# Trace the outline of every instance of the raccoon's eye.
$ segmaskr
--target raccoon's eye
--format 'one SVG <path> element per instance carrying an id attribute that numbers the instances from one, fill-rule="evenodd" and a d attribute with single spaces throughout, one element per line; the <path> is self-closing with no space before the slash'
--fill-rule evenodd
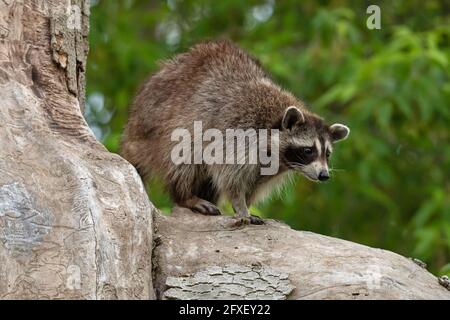
<path id="1" fill-rule="evenodd" d="M 307 155 L 311 155 L 313 152 L 312 148 L 309 148 L 307 147 L 303 149 L 303 153 Z"/>
<path id="2" fill-rule="evenodd" d="M 326 157 L 329 158 L 331 154 L 331 153 L 328 149 L 326 152 Z"/>

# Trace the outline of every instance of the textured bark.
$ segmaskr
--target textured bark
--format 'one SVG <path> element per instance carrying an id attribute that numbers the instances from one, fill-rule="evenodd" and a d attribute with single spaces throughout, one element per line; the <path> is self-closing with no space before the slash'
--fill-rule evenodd
<path id="1" fill-rule="evenodd" d="M 157 233 L 153 262 L 155 269 L 155 285 L 158 297 L 166 299 L 195 299 L 228 298 L 250 299 L 259 298 L 284 299 L 450 299 L 450 293 L 439 280 L 418 263 L 394 253 L 308 232 L 291 230 L 287 225 L 272 221 L 262 226 L 235 227 L 235 220 L 228 216 L 207 217 L 193 213 L 187 209 L 176 208 L 171 217 L 156 215 L 155 226 Z"/>
<path id="2" fill-rule="evenodd" d="M 88 45 L 87 41 L 89 5 L 87 0 L 71 0 L 72 7 L 67 0 L 34 1 L 2 0 L 0 4 L 0 264 L 0 299 L 25 298 L 84 298 L 95 299 L 118 298 L 147 299 L 154 298 L 151 273 L 152 225 L 151 215 L 153 210 L 139 177 L 134 168 L 118 156 L 110 153 L 96 140 L 83 118 L 81 110 L 84 99 L 84 75 Z"/>

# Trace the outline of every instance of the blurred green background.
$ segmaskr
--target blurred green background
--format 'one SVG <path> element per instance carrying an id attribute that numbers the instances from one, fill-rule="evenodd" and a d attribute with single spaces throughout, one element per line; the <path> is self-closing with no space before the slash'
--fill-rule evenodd
<path id="1" fill-rule="evenodd" d="M 450 5 L 450 1 L 316 1 L 270 0 L 248 1 L 237 0 L 217 1 L 192 0 L 142 1 L 134 0 L 112 1 L 92 1 L 91 14 L 90 51 L 88 66 L 86 118 L 97 137 L 113 152 L 117 152 L 122 130 L 127 118 L 128 106 L 140 82 L 150 73 L 157 69 L 157 62 L 185 50 L 200 40 L 223 37 L 230 38 L 259 58 L 275 80 L 307 103 L 313 111 L 323 116 L 330 122 L 343 122 L 352 129 L 351 137 L 338 145 L 332 159 L 332 166 L 337 169 L 331 182 L 326 184 L 316 184 L 299 177 L 296 182 L 288 187 L 281 198 L 275 197 L 251 210 L 265 217 L 283 220 L 294 228 L 316 232 L 394 251 L 404 255 L 416 257 L 428 263 L 432 272 L 450 275 Z M 167 213 L 173 204 L 156 182 L 149 186 L 150 199 Z M 372 3 L 381 7 L 381 30 L 368 30 L 366 9 Z"/>

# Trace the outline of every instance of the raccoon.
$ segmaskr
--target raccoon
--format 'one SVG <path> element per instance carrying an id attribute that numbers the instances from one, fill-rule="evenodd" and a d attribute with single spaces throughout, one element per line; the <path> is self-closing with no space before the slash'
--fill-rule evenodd
<path id="1" fill-rule="evenodd" d="M 147 79 L 140 88 L 132 104 L 128 121 L 125 128 L 121 145 L 121 155 L 135 166 L 144 181 L 153 176 L 160 176 L 175 203 L 199 213 L 209 215 L 221 215 L 217 205 L 220 198 L 225 197 L 229 199 L 238 219 L 247 223 L 262 224 L 264 220 L 249 214 L 248 207 L 253 203 L 265 197 L 278 185 L 282 184 L 289 172 L 298 171 L 312 181 L 327 181 L 330 177 L 328 163 L 335 142 L 345 139 L 349 135 L 350 129 L 342 124 L 327 125 L 322 118 L 308 110 L 304 103 L 272 81 L 258 60 L 228 40 L 200 42 L 187 52 L 177 55 L 171 59 L 161 63 L 160 70 Z M 229 128 L 279 129 L 278 154 L 274 155 L 279 163 L 278 173 L 270 176 L 260 174 L 260 164 L 176 164 L 171 161 L 171 151 L 176 142 L 171 139 L 173 130 L 184 127 L 191 132 L 194 121 L 201 121 L 204 129 L 214 128 L 224 132 Z"/>

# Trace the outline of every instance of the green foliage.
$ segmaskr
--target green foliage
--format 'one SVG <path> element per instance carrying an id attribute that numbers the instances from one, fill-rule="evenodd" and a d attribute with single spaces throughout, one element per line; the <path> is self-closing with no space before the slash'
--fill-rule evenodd
<path id="1" fill-rule="evenodd" d="M 200 40 L 223 37 L 231 38 L 259 58 L 275 80 L 305 101 L 313 111 L 323 116 L 330 122 L 343 122 L 353 130 L 349 139 L 337 145 L 332 161 L 334 169 L 332 183 L 314 184 L 301 178 L 285 190 L 281 198 L 276 197 L 251 210 L 267 217 L 283 220 L 295 228 L 313 231 L 395 251 L 408 256 L 415 256 L 429 263 L 433 271 L 450 274 L 450 26 L 449 6 L 445 1 L 397 1 L 381 3 L 382 30 L 369 30 L 366 26 L 366 8 L 361 1 L 242 1 L 170 0 L 166 2 L 150 1 L 103 1 L 92 5 L 90 42 L 91 48 L 88 66 L 88 102 L 86 117 L 94 131 L 111 151 L 117 153 L 122 129 L 127 118 L 127 108 L 138 85 L 149 73 L 157 69 L 157 61 L 182 51 Z M 152 200 L 167 211 L 171 205 L 170 200 L 155 181 L 149 187 Z"/>

